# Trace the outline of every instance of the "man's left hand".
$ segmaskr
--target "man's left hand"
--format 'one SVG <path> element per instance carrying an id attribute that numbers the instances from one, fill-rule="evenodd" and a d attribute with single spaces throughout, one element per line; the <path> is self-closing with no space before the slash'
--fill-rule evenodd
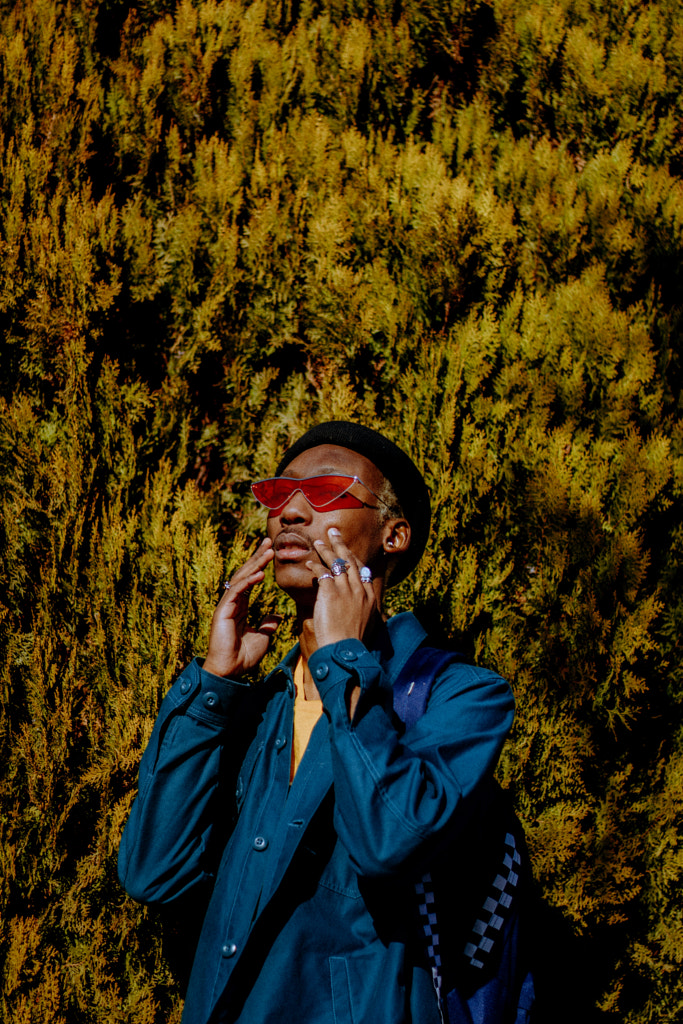
<path id="1" fill-rule="evenodd" d="M 360 576 L 361 562 L 343 542 L 339 531 L 332 527 L 328 532 L 329 545 L 320 540 L 314 542 L 320 561 L 305 563 L 319 581 L 313 616 L 315 643 L 317 648 L 346 639 L 363 639 L 379 613 L 379 600 L 373 582 L 362 582 Z M 332 566 L 337 559 L 346 563 L 346 570 L 335 576 L 331 575 Z"/>

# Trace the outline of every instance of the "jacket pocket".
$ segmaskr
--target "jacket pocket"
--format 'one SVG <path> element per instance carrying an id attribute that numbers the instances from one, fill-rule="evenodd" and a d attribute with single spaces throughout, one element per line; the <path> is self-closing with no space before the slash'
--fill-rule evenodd
<path id="1" fill-rule="evenodd" d="M 329 957 L 329 963 L 333 1012 L 335 1024 L 355 1024 L 351 1000 L 351 992 L 347 960 L 343 957 Z"/>

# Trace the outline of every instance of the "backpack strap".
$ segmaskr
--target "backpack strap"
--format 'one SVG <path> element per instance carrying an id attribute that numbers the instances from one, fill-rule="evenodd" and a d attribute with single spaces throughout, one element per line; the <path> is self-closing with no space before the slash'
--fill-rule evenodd
<path id="1" fill-rule="evenodd" d="M 407 660 L 393 685 L 393 709 L 408 729 L 414 725 L 425 712 L 434 681 L 442 668 L 455 661 L 463 661 L 463 656 L 456 652 L 450 652 L 435 648 L 419 646 Z M 446 1024 L 447 1012 L 443 990 L 439 927 L 435 907 L 435 892 L 431 874 L 427 871 L 415 885 L 419 915 L 441 1021 Z"/>
<path id="2" fill-rule="evenodd" d="M 443 920 L 443 914 L 459 913 L 457 905 L 439 909 L 442 894 L 427 871 L 415 885 L 421 930 L 425 945 L 442 1024 L 490 1024 L 502 1020 L 504 1013 L 502 999 L 504 984 L 495 976 L 489 980 L 469 999 L 462 996 L 458 990 L 444 991 L 439 920 Z M 517 943 L 507 941 L 511 924 L 517 930 L 511 918 L 517 906 L 517 891 L 521 868 L 520 852 L 514 834 L 518 826 L 509 819 L 503 822 L 500 857 L 496 873 L 490 882 L 461 955 L 472 973 L 469 988 L 478 989 L 475 975 L 487 975 L 482 969 L 488 965 L 494 951 L 503 945 L 512 949 Z M 393 709 L 408 729 L 425 713 L 434 680 L 447 665 L 465 660 L 461 653 L 420 646 L 408 659 L 393 685 Z M 533 997 L 533 984 L 530 973 L 524 983 Z"/>
<path id="3" fill-rule="evenodd" d="M 433 683 L 442 668 L 452 662 L 465 660 L 459 652 L 450 652 L 435 648 L 419 646 L 405 663 L 393 685 L 393 709 L 408 729 L 412 727 L 425 712 Z"/>

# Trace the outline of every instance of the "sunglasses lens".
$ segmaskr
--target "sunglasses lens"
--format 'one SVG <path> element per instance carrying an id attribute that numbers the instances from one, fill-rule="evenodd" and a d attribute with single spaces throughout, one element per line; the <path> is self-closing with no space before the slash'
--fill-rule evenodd
<path id="1" fill-rule="evenodd" d="M 353 482 L 353 477 L 344 476 L 324 475 L 325 476 L 314 477 L 302 482 L 302 490 L 308 502 L 315 508 L 347 507 L 343 504 L 338 504 L 348 497 L 346 493 Z"/>
<path id="2" fill-rule="evenodd" d="M 252 492 L 258 501 L 271 510 L 279 509 L 287 502 L 295 491 L 300 490 L 311 506 L 316 509 L 334 510 L 342 508 L 362 507 L 362 501 L 347 493 L 354 480 L 352 476 L 334 475 L 323 475 L 300 480 L 283 477 L 278 477 L 256 482 L 251 485 Z"/>
<path id="3" fill-rule="evenodd" d="M 270 509 L 278 508 L 285 503 L 293 492 L 292 481 L 285 478 L 278 477 L 264 480 L 252 483 L 251 488 L 255 498 L 263 505 Z"/>

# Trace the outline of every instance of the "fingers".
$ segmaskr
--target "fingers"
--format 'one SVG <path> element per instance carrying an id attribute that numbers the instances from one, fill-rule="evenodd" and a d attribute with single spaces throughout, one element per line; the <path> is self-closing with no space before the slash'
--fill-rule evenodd
<path id="1" fill-rule="evenodd" d="M 307 561 L 305 565 L 309 568 L 313 575 L 317 580 L 319 584 L 326 580 L 330 580 L 334 581 L 336 578 L 329 570 L 328 566 L 323 563 L 319 563 L 311 561 Z"/>
<path id="2" fill-rule="evenodd" d="M 235 585 L 240 583 L 245 579 L 250 578 L 262 572 L 274 556 L 274 553 L 271 539 L 267 537 L 262 540 L 253 553 L 242 566 L 237 569 L 230 581 L 231 588 Z"/>
<path id="3" fill-rule="evenodd" d="M 321 539 L 314 542 L 318 560 L 310 560 L 306 564 L 318 582 L 313 618 L 316 646 L 320 647 L 346 639 L 354 638 L 362 640 L 378 612 L 378 596 L 372 586 L 362 582 L 360 570 L 364 566 L 343 541 L 339 530 L 331 527 L 328 531 L 328 543 Z M 335 562 L 342 562 L 346 569 L 339 574 L 335 573 Z"/>
<path id="4" fill-rule="evenodd" d="M 232 576 L 226 583 L 222 597 L 219 605 L 235 604 L 245 595 L 251 587 L 265 578 L 265 568 L 274 556 L 272 541 L 268 538 L 264 538 L 253 553 L 247 560 Z"/>
<path id="5" fill-rule="evenodd" d="M 245 632 L 242 643 L 244 651 L 244 660 L 245 668 L 250 668 L 258 664 L 265 655 L 270 644 L 271 640 L 282 620 L 282 616 L 276 615 L 271 615 L 264 618 L 257 629 L 250 629 Z"/>
<path id="6" fill-rule="evenodd" d="M 328 531 L 329 545 L 322 540 L 313 541 L 320 562 L 310 561 L 306 564 L 318 581 L 320 596 L 337 594 L 339 596 L 344 594 L 365 600 L 369 598 L 376 599 L 372 585 L 372 574 L 369 570 L 342 540 L 340 531 L 331 527 Z M 340 573 L 339 569 L 340 563 L 344 567 Z"/>
<path id="7" fill-rule="evenodd" d="M 348 582 L 352 585 L 361 580 L 360 571 L 363 565 L 360 561 L 346 545 L 343 541 L 339 530 L 331 527 L 328 532 L 329 542 L 327 546 L 323 540 L 314 540 L 314 545 L 322 563 L 320 570 L 315 572 L 319 579 L 327 572 L 331 572 L 336 582 L 340 580 L 342 576 L 346 576 Z M 340 574 L 334 569 L 334 563 L 342 560 L 346 566 L 346 570 Z"/>
<path id="8" fill-rule="evenodd" d="M 257 632 L 264 636 L 271 638 L 277 630 L 283 619 L 283 616 L 274 614 L 264 617 L 259 626 Z"/>
<path id="9" fill-rule="evenodd" d="M 281 616 L 267 615 L 256 630 L 248 626 L 249 594 L 251 587 L 264 579 L 266 567 L 273 557 L 272 542 L 266 538 L 232 576 L 214 612 L 209 640 L 209 649 L 204 665 L 205 670 L 220 676 L 237 676 L 256 665 L 265 654 L 271 639 L 279 624 Z"/>

